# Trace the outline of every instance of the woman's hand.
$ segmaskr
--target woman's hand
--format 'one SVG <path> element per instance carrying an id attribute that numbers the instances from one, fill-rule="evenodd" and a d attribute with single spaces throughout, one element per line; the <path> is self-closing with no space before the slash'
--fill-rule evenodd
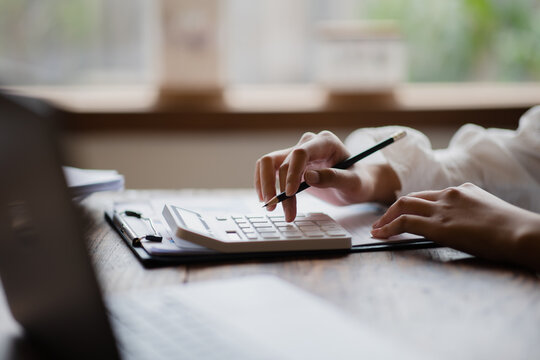
<path id="1" fill-rule="evenodd" d="M 385 238 L 405 232 L 421 235 L 440 244 L 458 249 L 484 258 L 521 264 L 540 270 L 540 214 L 530 212 L 510 204 L 472 184 L 467 183 L 458 187 L 454 187 L 439 191 L 428 191 L 413 193 L 399 198 L 373 226 L 372 235 L 379 238 Z"/>
<path id="2" fill-rule="evenodd" d="M 333 169 L 331 167 L 349 157 L 349 152 L 339 138 L 329 131 L 323 131 L 318 134 L 310 133 L 305 133 L 297 144 L 290 148 L 273 152 L 263 156 L 256 162 L 255 177 L 255 185 L 260 202 L 267 202 L 276 195 L 276 174 L 279 179 L 279 188 L 290 196 L 294 195 L 304 179 L 311 187 L 307 190 L 322 199 L 337 205 L 344 205 L 352 203 L 368 201 L 377 201 L 389 203 L 395 200 L 395 193 L 400 187 L 399 179 L 390 167 L 386 165 L 363 165 L 359 162 L 347 170 Z M 296 199 L 294 196 L 282 202 L 285 215 L 287 221 L 293 221 L 296 215 Z M 272 206 L 267 209 L 273 211 L 276 206 Z"/>

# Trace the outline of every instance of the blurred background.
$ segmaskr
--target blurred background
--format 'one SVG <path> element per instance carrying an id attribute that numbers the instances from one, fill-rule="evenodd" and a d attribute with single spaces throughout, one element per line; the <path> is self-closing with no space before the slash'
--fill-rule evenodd
<path id="1" fill-rule="evenodd" d="M 197 0 L 0 0 L 0 84 L 11 86 L 81 87 L 106 88 L 110 86 L 138 87 L 155 86 L 165 79 L 180 78 L 197 72 L 196 58 L 184 63 L 178 60 L 178 75 L 164 64 L 164 59 L 182 59 L 183 51 L 209 47 L 206 52 L 214 61 L 200 67 L 199 72 L 215 81 L 217 87 L 289 85 L 294 87 L 321 82 L 328 87 L 347 87 L 355 91 L 366 90 L 361 86 L 372 83 L 386 89 L 402 84 L 451 83 L 532 83 L 540 81 L 540 0 Z M 65 131 L 65 143 L 71 155 L 71 165 L 98 168 L 115 168 L 126 175 L 128 187 L 224 187 L 251 186 L 253 162 L 264 153 L 293 144 L 304 131 L 313 130 L 303 123 L 294 128 L 254 130 L 251 126 L 227 132 L 209 129 L 202 131 L 184 127 L 174 132 L 157 129 L 143 133 L 128 127 L 111 131 Z M 418 127 L 427 132 L 436 147 L 445 147 L 456 126 L 426 126 L 425 122 Z M 355 126 L 334 127 L 330 121 L 326 127 L 344 138 Z M 179 55 L 170 54 L 171 40 L 184 43 Z M 77 100 L 88 108 L 92 105 L 82 97 Z M 210 164 L 211 171 L 200 167 L 200 162 Z M 216 171 L 224 175 L 218 179 L 210 175 Z M 189 6 L 199 7 L 198 11 L 186 11 Z M 170 27 L 178 27 L 172 37 Z"/>
<path id="2" fill-rule="evenodd" d="M 410 82 L 499 81 L 539 81 L 540 75 L 540 0 L 384 0 L 225 0 L 218 1 L 221 11 L 223 43 L 226 50 L 222 58 L 226 83 L 300 83 L 313 81 L 314 75 L 314 55 L 317 39 L 317 25 L 327 20 L 394 20 L 406 44 L 407 54 L 405 80 Z M 0 77 L 3 84 L 69 84 L 148 83 L 154 81 L 156 74 L 158 23 L 157 1 L 141 0 L 0 0 Z"/>

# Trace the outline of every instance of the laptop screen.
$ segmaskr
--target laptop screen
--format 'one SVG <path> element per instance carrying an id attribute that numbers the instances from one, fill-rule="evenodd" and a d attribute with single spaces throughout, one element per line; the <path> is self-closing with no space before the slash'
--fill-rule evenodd
<path id="1" fill-rule="evenodd" d="M 51 115 L 53 111 L 43 103 L 35 100 L 0 95 L 0 173 L 2 177 L 0 184 L 0 276 L 11 312 L 32 339 L 48 348 L 56 357 L 77 358 L 116 358 L 117 354 L 114 340 L 107 318 L 98 285 L 87 253 L 78 218 L 70 199 L 61 170 L 61 163 Z"/>

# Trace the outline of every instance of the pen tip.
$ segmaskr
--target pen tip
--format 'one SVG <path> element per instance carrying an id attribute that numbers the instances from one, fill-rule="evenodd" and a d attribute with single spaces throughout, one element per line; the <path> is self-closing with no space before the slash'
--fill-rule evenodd
<path id="1" fill-rule="evenodd" d="M 268 206 L 268 204 L 265 204 L 262 206 L 263 208 Z"/>

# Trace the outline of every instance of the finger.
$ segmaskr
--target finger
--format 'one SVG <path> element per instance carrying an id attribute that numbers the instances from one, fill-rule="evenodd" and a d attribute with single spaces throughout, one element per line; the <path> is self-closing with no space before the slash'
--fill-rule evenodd
<path id="1" fill-rule="evenodd" d="M 292 197 L 281 202 L 284 212 L 286 222 L 292 222 L 296 216 L 296 197 L 292 195 Z M 279 170 L 279 181 L 280 191 L 283 192 L 286 186 L 286 181 L 289 165 L 283 163 Z"/>
<path id="2" fill-rule="evenodd" d="M 260 158 L 256 163 L 256 187 L 258 194 L 260 191 L 260 200 L 266 202 L 272 198 L 271 194 L 275 194 L 276 169 L 284 160 L 290 151 L 290 148 L 272 152 Z M 268 210 L 272 210 L 276 207 L 269 207 Z"/>
<path id="3" fill-rule="evenodd" d="M 264 156 L 260 162 L 260 173 L 262 193 L 263 198 L 266 203 L 276 195 L 276 186 L 275 182 L 276 178 L 276 169 L 274 163 L 274 159 L 270 156 Z M 269 212 L 275 209 L 275 205 L 266 207 Z"/>
<path id="4" fill-rule="evenodd" d="M 442 195 L 442 192 L 438 190 L 431 190 L 433 191 L 429 191 L 413 192 L 406 195 L 407 196 L 412 197 L 419 198 L 431 201 L 436 201 L 440 199 Z"/>
<path id="5" fill-rule="evenodd" d="M 295 194 L 299 187 L 301 182 L 302 176 L 304 172 L 309 158 L 309 154 L 305 149 L 301 148 L 297 148 L 292 151 L 285 182 L 285 191 L 287 196 L 291 196 Z"/>
<path id="6" fill-rule="evenodd" d="M 403 196 L 391 205 L 379 220 L 373 224 L 373 228 L 379 228 L 389 223 L 401 215 L 409 214 L 410 215 L 417 215 L 425 217 L 431 216 L 434 212 L 435 203 L 431 201 L 420 198 L 408 196 Z"/>
<path id="7" fill-rule="evenodd" d="M 371 230 L 371 235 L 377 238 L 386 238 L 406 232 L 418 235 L 425 236 L 430 232 L 431 225 L 429 221 L 429 218 L 416 215 L 403 214 L 382 227 Z"/>
<path id="8" fill-rule="evenodd" d="M 354 193 L 360 190 L 362 183 L 361 179 L 355 171 L 345 170 L 330 168 L 326 168 L 328 169 L 312 170 L 307 171 L 304 175 L 307 183 L 311 186 L 319 188 L 335 188 L 347 193 Z"/>
<path id="9" fill-rule="evenodd" d="M 261 203 L 263 200 L 263 196 L 261 187 L 260 172 L 260 161 L 258 161 L 256 162 L 254 178 L 254 183 L 258 198 Z"/>
<path id="10" fill-rule="evenodd" d="M 295 219 L 297 211 L 297 201 L 296 196 L 292 196 L 282 202 L 282 206 L 284 211 L 285 219 L 287 222 L 291 222 Z"/>
<path id="11" fill-rule="evenodd" d="M 281 192 L 285 191 L 286 185 L 287 174 L 289 170 L 289 163 L 283 163 L 279 168 L 278 172 L 279 186 Z"/>

